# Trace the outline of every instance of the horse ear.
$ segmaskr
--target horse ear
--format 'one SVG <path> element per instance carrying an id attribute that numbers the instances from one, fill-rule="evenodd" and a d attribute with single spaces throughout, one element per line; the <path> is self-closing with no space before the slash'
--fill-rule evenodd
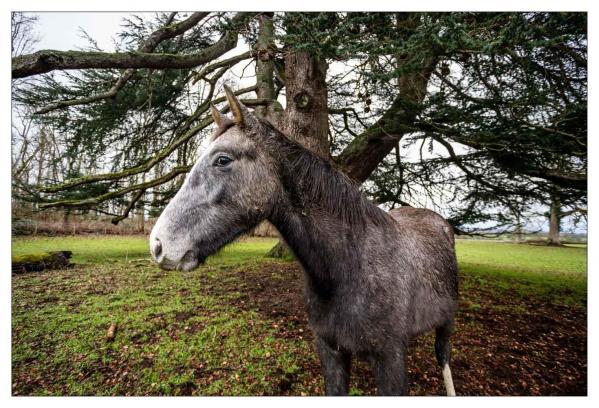
<path id="1" fill-rule="evenodd" d="M 210 105 L 210 109 L 212 117 L 214 122 L 219 128 L 222 127 L 222 126 L 225 121 L 226 117 L 211 103 Z"/>
<path id="2" fill-rule="evenodd" d="M 232 90 L 226 85 L 224 85 L 225 94 L 231 110 L 232 111 L 235 124 L 241 128 L 250 127 L 257 122 L 252 113 L 239 101 Z"/>

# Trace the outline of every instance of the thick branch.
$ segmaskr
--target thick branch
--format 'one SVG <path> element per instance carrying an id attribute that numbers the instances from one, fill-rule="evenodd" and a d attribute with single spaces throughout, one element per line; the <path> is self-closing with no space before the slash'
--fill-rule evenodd
<path id="1" fill-rule="evenodd" d="M 400 118 L 405 111 L 402 108 L 399 96 L 378 121 L 355 138 L 351 142 L 340 155 L 336 157 L 336 162 L 341 165 L 347 175 L 354 180 L 361 182 L 365 181 L 371 173 L 385 156 L 389 153 L 405 133 L 409 131 Z"/>
<path id="2" fill-rule="evenodd" d="M 214 63 L 204 68 L 200 71 L 192 74 L 194 78 L 191 83 L 193 84 L 202 79 L 207 75 L 215 70 L 219 68 L 230 68 L 239 62 L 250 58 L 254 56 L 254 51 L 250 50 L 242 54 L 220 61 Z"/>
<path id="3" fill-rule="evenodd" d="M 175 13 L 171 14 L 167 24 L 154 32 L 148 38 L 140 47 L 137 51 L 145 53 L 151 53 L 163 41 L 172 38 L 185 32 L 192 28 L 210 13 L 204 12 L 196 12 L 187 19 L 178 23 L 173 25 L 169 25 Z M 134 68 L 128 68 L 108 91 L 85 98 L 65 100 L 50 104 L 34 112 L 36 114 L 44 114 L 57 109 L 77 105 L 86 104 L 105 99 L 114 97 L 120 89 L 122 89 L 135 72 Z"/>
<path id="4" fill-rule="evenodd" d="M 91 198 L 79 200 L 64 200 L 52 202 L 40 203 L 38 208 L 43 209 L 54 207 L 71 207 L 69 208 L 91 206 L 99 204 L 107 200 L 122 196 L 132 191 L 143 189 L 147 189 L 167 182 L 179 175 L 179 174 L 186 173 L 190 170 L 192 165 L 176 167 L 169 173 L 156 179 L 146 182 L 134 185 L 115 191 Z"/>
<path id="5" fill-rule="evenodd" d="M 58 70 L 101 68 L 152 68 L 156 69 L 179 68 L 192 68 L 216 59 L 236 46 L 239 28 L 238 26 L 256 13 L 238 13 L 231 21 L 237 27 L 229 30 L 214 44 L 194 54 L 187 55 L 171 54 L 154 54 L 146 52 L 113 53 L 99 52 L 71 51 L 44 50 L 31 54 L 16 57 L 12 59 L 12 78 L 16 79 Z"/>
<path id="6" fill-rule="evenodd" d="M 560 217 L 565 217 L 578 213 L 585 216 L 589 213 L 588 212 L 587 208 L 576 207 L 572 209 L 567 211 L 560 212 Z"/>
<path id="7" fill-rule="evenodd" d="M 556 185 L 566 188 L 573 188 L 582 191 L 587 191 L 587 178 L 586 174 L 567 173 L 563 173 L 555 170 L 526 167 L 521 167 L 516 170 L 520 173 L 532 177 L 544 179 L 552 182 Z"/>
<path id="8" fill-rule="evenodd" d="M 413 124 L 420 109 L 421 104 L 426 94 L 426 88 L 430 77 L 437 63 L 437 58 L 430 58 L 424 62 L 422 69 L 418 72 L 404 75 L 400 78 L 399 95 L 389 108 L 377 122 L 353 140 L 335 160 L 349 177 L 359 182 L 364 182 L 389 152 L 393 149 L 404 134 L 413 131 Z"/>

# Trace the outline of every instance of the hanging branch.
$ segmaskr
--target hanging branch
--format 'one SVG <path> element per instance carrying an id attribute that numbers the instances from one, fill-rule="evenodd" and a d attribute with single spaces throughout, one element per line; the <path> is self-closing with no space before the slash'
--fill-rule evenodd
<path id="1" fill-rule="evenodd" d="M 183 166 L 175 167 L 170 173 L 150 181 L 134 185 L 115 191 L 103 194 L 96 197 L 79 200 L 63 200 L 51 202 L 40 203 L 40 209 L 44 209 L 54 207 L 63 207 L 70 208 L 96 205 L 113 198 L 120 197 L 132 191 L 143 189 L 147 189 L 154 186 L 162 184 L 171 180 L 180 174 L 186 173 L 193 167 L 189 165 L 187 166 Z"/>
<path id="2" fill-rule="evenodd" d="M 144 189 L 140 189 L 137 193 L 132 199 L 129 204 L 121 215 L 114 217 L 111 221 L 112 224 L 116 225 L 121 221 L 127 218 L 130 212 L 133 208 L 137 202 L 144 194 L 146 190 Z"/>
<path id="3" fill-rule="evenodd" d="M 103 194 L 99 196 L 81 200 L 69 200 L 49 201 L 47 200 L 39 205 L 40 210 L 53 207 L 80 207 L 91 206 L 99 204 L 110 199 L 120 197 L 132 191 L 141 189 L 144 190 L 167 182 L 180 174 L 190 172 L 192 165 L 175 167 L 170 173 L 151 181 L 134 185 L 109 193 Z M 266 105 L 269 101 L 265 99 L 257 99 L 243 100 L 240 101 L 247 106 L 257 106 Z M 206 126 L 212 122 L 211 116 L 202 121 Z M 224 114 L 230 110 L 229 105 L 221 110 Z M 88 180 L 77 185 L 88 184 Z M 139 172 L 128 174 L 129 175 L 138 174 Z M 104 175 L 108 177 L 113 175 Z"/>
<path id="4" fill-rule="evenodd" d="M 78 186 L 95 182 L 119 179 L 141 173 L 150 170 L 152 167 L 166 158 L 179 147 L 190 139 L 200 131 L 212 123 L 212 118 L 209 114 L 197 125 L 177 139 L 165 149 L 141 165 L 129 168 L 119 172 L 93 175 L 77 178 L 67 182 L 58 185 L 47 187 L 42 187 L 38 190 L 45 193 L 54 193 Z M 197 117 L 208 110 L 210 105 L 210 101 L 205 101 L 196 111 Z M 255 90 L 255 86 L 244 88 L 234 93 L 238 95 Z M 219 103 L 225 101 L 225 96 L 212 100 L 212 103 Z M 256 104 L 256 100 L 247 100 L 243 101 L 248 105 Z"/>

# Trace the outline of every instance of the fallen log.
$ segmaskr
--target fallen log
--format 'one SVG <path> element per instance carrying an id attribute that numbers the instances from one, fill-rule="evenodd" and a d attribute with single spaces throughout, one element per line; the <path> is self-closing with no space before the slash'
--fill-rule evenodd
<path id="1" fill-rule="evenodd" d="M 73 256 L 71 251 L 55 251 L 51 252 L 47 252 L 31 254 L 12 256 L 12 274 L 19 274 L 29 272 L 38 272 L 49 269 L 64 269 L 72 266 L 69 259 Z"/>

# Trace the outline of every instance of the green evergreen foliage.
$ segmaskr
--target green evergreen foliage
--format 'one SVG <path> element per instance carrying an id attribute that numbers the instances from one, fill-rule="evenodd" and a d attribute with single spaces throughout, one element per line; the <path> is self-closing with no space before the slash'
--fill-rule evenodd
<path id="1" fill-rule="evenodd" d="M 445 215 L 457 226 L 494 221 L 498 225 L 513 226 L 516 218 L 557 194 L 566 209 L 586 206 L 587 130 L 587 15 L 583 13 L 368 13 L 284 13 L 274 13 L 274 70 L 275 94 L 284 88 L 285 68 L 282 56 L 287 52 L 306 51 L 327 61 L 330 67 L 328 81 L 331 156 L 344 169 L 349 160 L 366 160 L 370 148 L 389 135 L 397 139 L 377 163 L 363 190 L 379 203 L 394 206 L 402 204 L 423 205 L 450 203 Z M 142 174 L 134 169 L 161 153 L 189 131 L 189 137 L 148 172 L 143 180 L 159 179 L 178 166 L 189 166 L 209 120 L 206 102 L 217 97 L 222 82 L 235 80 L 229 69 L 244 57 L 197 75 L 211 63 L 194 68 L 164 69 L 137 68 L 114 96 L 89 103 L 70 106 L 35 115 L 36 125 L 50 127 L 62 140 L 69 169 L 77 169 L 57 179 L 45 179 L 27 189 L 45 191 L 41 196 L 45 202 L 96 197 L 141 183 Z M 122 70 L 109 68 L 49 72 L 15 89 L 14 101 L 40 110 L 50 103 L 86 98 L 109 90 L 123 74 Z M 243 38 L 249 46 L 256 48 L 260 31 L 256 18 L 224 13 L 214 13 L 182 34 L 159 42 L 153 53 L 184 55 L 202 52 L 231 33 Z M 128 18 L 117 38 L 117 52 L 136 51 L 157 29 L 183 21 L 189 15 L 160 13 L 153 19 Z M 151 214 L 157 214 L 182 182 L 180 175 L 153 189 Z M 107 204 L 125 207 L 138 190 L 109 197 Z M 84 180 L 84 185 L 51 194 L 46 187 L 60 186 L 68 180 Z M 117 178 L 85 181 L 87 174 L 121 173 Z M 99 51 L 90 37 L 88 51 Z M 423 87 L 413 84 L 426 76 Z"/>

